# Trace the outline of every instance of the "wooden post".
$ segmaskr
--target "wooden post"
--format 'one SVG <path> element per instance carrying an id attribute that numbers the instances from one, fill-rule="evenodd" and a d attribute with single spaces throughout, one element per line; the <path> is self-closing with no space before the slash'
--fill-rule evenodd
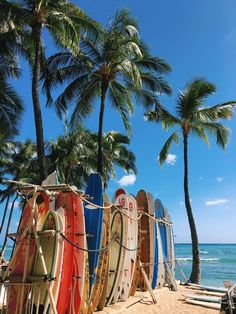
<path id="1" fill-rule="evenodd" d="M 154 294 L 152 289 L 151 284 L 143 267 L 143 265 L 141 261 L 140 262 L 140 266 L 141 272 L 143 276 L 143 277 L 148 289 L 153 301 L 153 303 L 155 303 L 156 305 L 157 301 L 157 300 Z"/>

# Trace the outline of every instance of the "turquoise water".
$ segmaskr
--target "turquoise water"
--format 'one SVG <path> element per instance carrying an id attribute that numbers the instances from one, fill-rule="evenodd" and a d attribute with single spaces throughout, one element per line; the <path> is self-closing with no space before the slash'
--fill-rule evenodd
<path id="1" fill-rule="evenodd" d="M 201 284 L 211 285 L 218 286 L 223 286 L 223 280 L 230 280 L 234 283 L 236 283 L 236 244 L 200 244 L 201 271 Z M 175 244 L 175 251 L 176 257 L 181 268 L 188 278 L 189 274 L 190 276 L 192 259 L 191 256 L 191 244 Z M 178 267 L 176 267 L 176 277 L 182 281 L 184 280 L 180 273 Z"/>

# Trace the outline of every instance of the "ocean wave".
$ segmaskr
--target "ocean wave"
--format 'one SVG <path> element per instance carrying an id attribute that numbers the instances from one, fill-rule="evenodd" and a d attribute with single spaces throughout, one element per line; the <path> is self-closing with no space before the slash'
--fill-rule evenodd
<path id="1" fill-rule="evenodd" d="M 201 261 L 217 261 L 221 259 L 218 258 L 200 258 Z M 187 261 L 185 262 L 192 261 L 192 258 L 191 257 L 187 257 L 185 258 L 175 258 L 179 261 L 182 261 L 184 262 Z"/>
<path id="2" fill-rule="evenodd" d="M 206 251 L 200 251 L 200 254 L 208 254 L 210 252 Z"/>

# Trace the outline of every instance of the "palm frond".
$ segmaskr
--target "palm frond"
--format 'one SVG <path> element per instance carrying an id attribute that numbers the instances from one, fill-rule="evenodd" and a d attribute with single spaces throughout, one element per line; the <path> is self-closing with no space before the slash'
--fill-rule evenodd
<path id="1" fill-rule="evenodd" d="M 167 158 L 169 151 L 170 148 L 173 142 L 179 143 L 179 138 L 177 130 L 176 132 L 175 132 L 168 138 L 160 152 L 159 157 L 159 162 L 161 166 L 165 161 Z"/>
<path id="2" fill-rule="evenodd" d="M 196 112 L 196 118 L 200 120 L 205 120 L 216 121 L 219 119 L 225 119 L 227 120 L 232 118 L 233 114 L 233 110 L 236 105 L 236 102 L 234 101 L 228 101 L 228 102 L 220 104 L 218 104 L 214 106 L 206 108 L 204 108 Z"/>
<path id="3" fill-rule="evenodd" d="M 208 96 L 214 93 L 216 89 L 215 85 L 203 79 L 197 79 L 187 85 L 185 90 L 184 91 L 179 93 L 179 95 L 176 108 L 177 108 L 177 112 L 180 118 L 187 119 L 191 119 L 193 114 L 203 106 L 203 102 L 207 96 Z"/>
<path id="4" fill-rule="evenodd" d="M 90 92 L 90 87 L 94 85 L 93 81 L 91 84 L 87 84 L 88 82 L 89 77 L 88 75 L 84 75 L 84 76 L 79 77 L 71 82 L 64 90 L 59 96 L 56 100 L 53 105 L 59 118 L 61 119 L 66 112 L 68 108 L 68 107 L 75 99 L 81 105 L 80 101 L 77 100 L 79 99 L 85 98 L 87 97 L 87 93 L 82 91 L 86 88 L 84 87 L 87 86 Z M 81 107 L 81 109 L 84 108 L 86 102 L 82 101 L 82 103 L 84 103 Z M 80 93 L 84 93 L 81 96 Z"/>
<path id="5" fill-rule="evenodd" d="M 110 83 L 108 93 L 109 99 L 113 107 L 120 113 L 125 127 L 128 133 L 132 132 L 131 131 L 131 130 L 128 117 L 129 116 L 133 113 L 133 106 L 131 98 L 124 86 L 115 81 L 114 81 Z"/>
<path id="6" fill-rule="evenodd" d="M 204 129 L 200 126 L 196 124 L 195 124 L 191 126 L 191 130 L 190 132 L 197 135 L 199 137 L 204 140 L 205 143 L 209 146 L 210 146 L 210 144 L 207 136 L 204 131 Z"/>
<path id="7" fill-rule="evenodd" d="M 0 80 L 0 130 L 3 134 L 10 135 L 15 135 L 18 133 L 18 129 L 20 121 L 21 114 L 23 110 L 23 104 L 22 100 L 17 94 L 13 88 L 5 81 L 1 79 Z"/>
<path id="8" fill-rule="evenodd" d="M 93 80 L 89 81 L 86 87 L 79 95 L 78 93 L 78 98 L 76 102 L 76 106 L 73 112 L 71 119 L 71 126 L 73 129 L 76 128 L 76 124 L 80 122 L 82 118 L 87 117 L 89 113 L 93 110 L 93 106 L 92 105 L 95 100 L 100 92 L 100 82 L 98 78 L 94 76 Z"/>
<path id="9" fill-rule="evenodd" d="M 162 125 L 165 130 L 168 129 L 168 128 L 176 125 L 181 126 L 181 120 L 177 119 L 179 118 L 173 115 L 163 106 L 158 102 L 156 102 L 155 105 L 155 110 L 150 110 L 146 112 L 144 116 L 145 116 L 146 120 L 150 122 L 154 122 L 153 121 L 162 123 Z"/>
<path id="10" fill-rule="evenodd" d="M 146 56 L 144 54 L 142 58 L 135 61 L 138 66 L 143 72 L 144 69 L 144 71 L 148 69 L 148 70 L 153 71 L 159 74 L 163 74 L 167 73 L 171 71 L 171 66 L 163 59 L 158 57 L 150 56 Z"/>
<path id="11" fill-rule="evenodd" d="M 130 12 L 126 9 L 120 9 L 122 10 L 117 10 L 113 19 L 109 24 L 108 26 L 108 30 L 111 31 L 115 32 L 119 32 L 124 31 L 122 32 L 127 32 L 127 35 L 132 36 L 136 36 L 138 33 L 139 29 L 137 20 L 131 16 Z M 131 26 L 132 28 L 132 33 L 131 30 Z M 128 25 L 128 29 L 127 27 Z M 134 30 L 135 28 L 135 32 Z"/>
<path id="12" fill-rule="evenodd" d="M 224 149 L 225 149 L 230 137 L 230 129 L 226 127 L 219 123 L 213 122 L 203 122 L 199 123 L 198 121 L 199 128 L 200 126 L 203 130 L 216 137 L 216 143 Z"/>

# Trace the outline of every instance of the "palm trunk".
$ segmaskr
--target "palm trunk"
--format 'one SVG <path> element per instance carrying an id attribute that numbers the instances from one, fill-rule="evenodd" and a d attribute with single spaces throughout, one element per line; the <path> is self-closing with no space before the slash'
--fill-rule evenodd
<path id="1" fill-rule="evenodd" d="M 200 261 L 199 252 L 198 239 L 196 227 L 192 211 L 189 194 L 188 183 L 188 135 L 184 133 L 183 137 L 184 141 L 184 185 L 185 203 L 188 219 L 190 228 L 192 244 L 192 255 L 193 259 L 192 266 L 192 271 L 190 277 L 190 282 L 195 283 L 199 283 L 200 279 Z"/>
<path id="2" fill-rule="evenodd" d="M 35 58 L 33 67 L 32 90 L 32 96 L 34 112 L 35 125 L 36 129 L 36 134 L 37 150 L 39 166 L 40 176 L 40 180 L 42 181 L 46 178 L 47 174 L 45 160 L 44 143 L 43 128 L 41 111 L 39 95 L 39 84 L 40 70 L 41 48 L 41 26 L 36 26 L 33 30 L 35 38 Z"/>
<path id="3" fill-rule="evenodd" d="M 1 234 L 5 221 L 7 211 L 9 203 L 11 196 L 11 194 L 9 194 L 6 201 L 3 215 L 0 228 L 0 234 Z"/>
<path id="4" fill-rule="evenodd" d="M 102 145 L 103 127 L 103 122 L 105 106 L 105 102 L 106 94 L 108 87 L 108 86 L 106 82 L 103 82 L 101 88 L 101 101 L 99 117 L 99 121 L 98 138 L 98 145 L 97 164 L 97 172 L 101 174 L 102 177 L 103 171 L 103 164 Z"/>

